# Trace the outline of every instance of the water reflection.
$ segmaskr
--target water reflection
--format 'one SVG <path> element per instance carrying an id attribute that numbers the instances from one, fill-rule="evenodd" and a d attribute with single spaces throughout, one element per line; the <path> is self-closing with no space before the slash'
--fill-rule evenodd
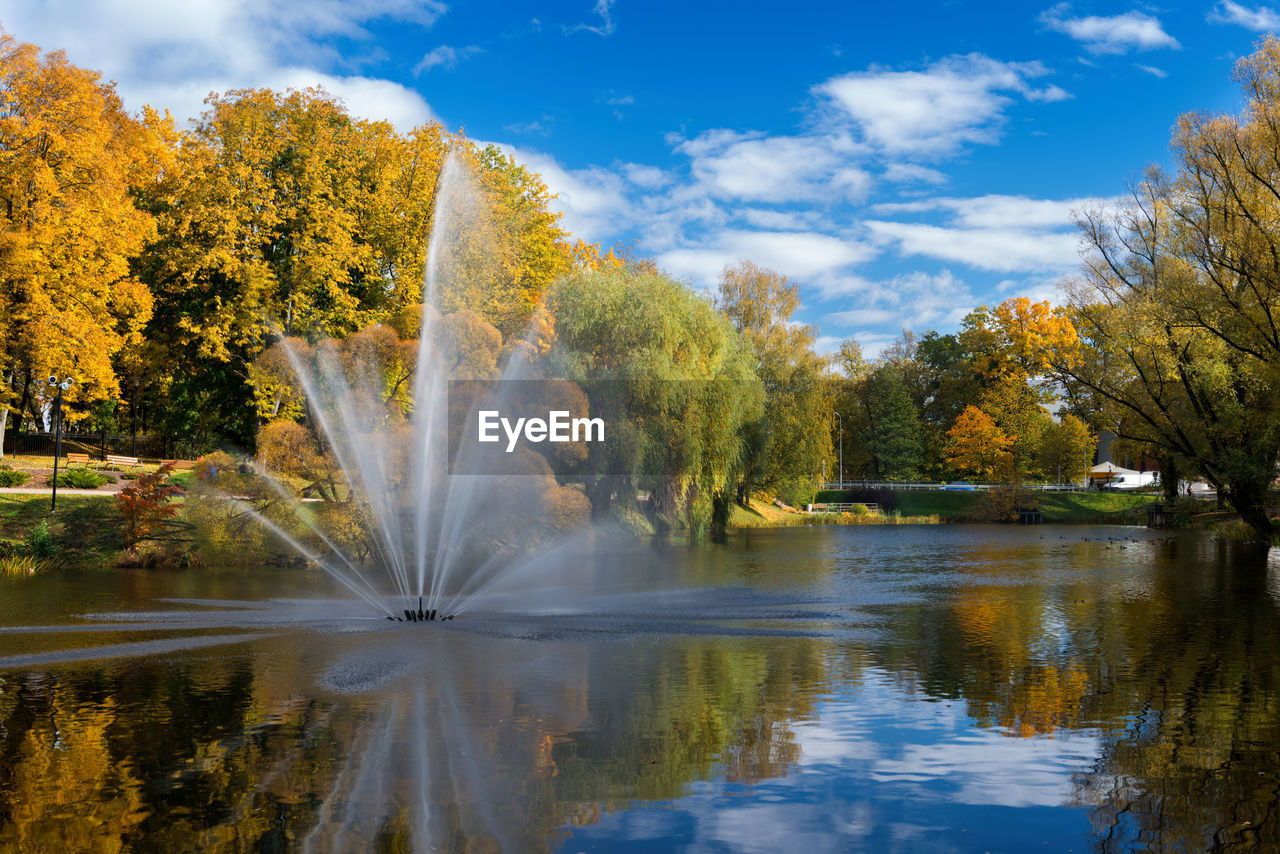
<path id="1" fill-rule="evenodd" d="M 715 848 L 726 850 L 1164 850 L 1280 850 L 1280 679 L 1276 557 L 1198 538 L 1117 530 L 1083 538 L 1075 529 L 946 528 L 754 532 L 721 549 L 659 548 L 609 556 L 620 577 L 654 567 L 723 588 L 716 595 L 663 599 L 662 616 L 642 594 L 619 596 L 593 614 L 536 616 L 438 631 L 417 627 L 336 633 L 331 626 L 281 620 L 282 610 L 255 608 L 265 619 L 164 616 L 154 597 L 228 595 L 235 579 L 148 575 L 131 599 L 118 580 L 79 579 L 89 600 L 138 613 L 154 608 L 142 630 L 0 635 L 0 756 L 0 850 L 549 850 Z M 144 638 L 219 644 L 150 656 L 14 666 L 14 654 L 35 655 Z M 12 585 L 1 591 L 9 608 L 31 588 Z M 258 579 L 258 594 L 289 593 Z M 746 580 L 763 592 L 747 597 L 736 587 Z"/>

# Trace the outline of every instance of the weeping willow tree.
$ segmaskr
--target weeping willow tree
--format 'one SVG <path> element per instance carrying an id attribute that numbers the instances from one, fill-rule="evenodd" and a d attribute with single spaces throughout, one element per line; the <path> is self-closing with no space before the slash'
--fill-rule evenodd
<path id="1" fill-rule="evenodd" d="M 660 527 L 686 527 L 696 535 L 725 524 L 744 454 L 743 427 L 763 414 L 763 389 L 754 372 L 750 351 L 728 320 L 708 301 L 665 275 L 644 271 L 613 269 L 582 273 L 560 280 L 548 294 L 555 325 L 557 345 L 552 357 L 560 371 L 586 388 L 593 415 L 604 417 L 611 441 L 591 446 L 587 462 L 588 490 L 596 515 L 609 513 L 615 501 L 632 502 L 638 491 L 649 493 L 651 516 Z"/>

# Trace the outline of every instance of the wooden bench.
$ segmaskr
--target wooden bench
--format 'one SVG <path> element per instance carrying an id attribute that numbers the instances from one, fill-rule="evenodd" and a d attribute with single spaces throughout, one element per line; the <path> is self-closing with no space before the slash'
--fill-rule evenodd
<path id="1" fill-rule="evenodd" d="M 161 460 L 161 465 L 172 465 L 174 471 L 181 471 L 194 470 L 196 463 L 194 460 Z"/>
<path id="2" fill-rule="evenodd" d="M 79 463 L 87 467 L 90 461 L 90 456 L 86 453 L 81 453 L 67 452 L 66 456 L 68 464 Z"/>
<path id="3" fill-rule="evenodd" d="M 141 461 L 135 457 L 122 456 L 109 454 L 105 458 L 105 462 L 112 467 L 137 468 L 142 469 Z"/>

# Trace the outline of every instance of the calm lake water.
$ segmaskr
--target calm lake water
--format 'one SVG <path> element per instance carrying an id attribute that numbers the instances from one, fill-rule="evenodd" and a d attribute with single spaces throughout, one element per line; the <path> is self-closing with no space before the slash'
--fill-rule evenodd
<path id="1" fill-rule="evenodd" d="M 505 616 L 471 615 L 446 624 L 408 625 L 365 620 L 316 572 L 273 569 L 87 573 L 0 581 L 0 850 L 35 851 L 762 851 L 1280 851 L 1280 556 L 1197 536 L 1123 528 L 960 526 L 747 530 L 722 546 L 636 545 L 603 548 L 580 572 L 616 595 L 583 598 L 553 591 Z"/>

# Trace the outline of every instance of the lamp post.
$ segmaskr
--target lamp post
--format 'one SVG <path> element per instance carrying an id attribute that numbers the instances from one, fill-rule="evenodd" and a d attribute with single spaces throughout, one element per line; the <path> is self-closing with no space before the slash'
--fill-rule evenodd
<path id="1" fill-rule="evenodd" d="M 839 436 L 838 442 L 839 442 L 838 452 L 839 460 L 838 477 L 840 485 L 839 489 L 843 489 L 844 478 L 843 465 L 843 436 L 842 419 L 841 414 L 837 411 L 832 411 L 836 417 L 838 422 Z"/>
<path id="2" fill-rule="evenodd" d="M 54 419 L 55 439 L 55 448 L 52 483 L 51 506 L 51 513 L 56 512 L 56 500 L 58 469 L 58 463 L 60 455 L 62 424 L 61 409 L 63 392 L 71 387 L 74 381 L 72 377 L 66 376 L 60 382 L 56 376 L 51 375 L 48 379 L 50 385 L 56 387 Z"/>

